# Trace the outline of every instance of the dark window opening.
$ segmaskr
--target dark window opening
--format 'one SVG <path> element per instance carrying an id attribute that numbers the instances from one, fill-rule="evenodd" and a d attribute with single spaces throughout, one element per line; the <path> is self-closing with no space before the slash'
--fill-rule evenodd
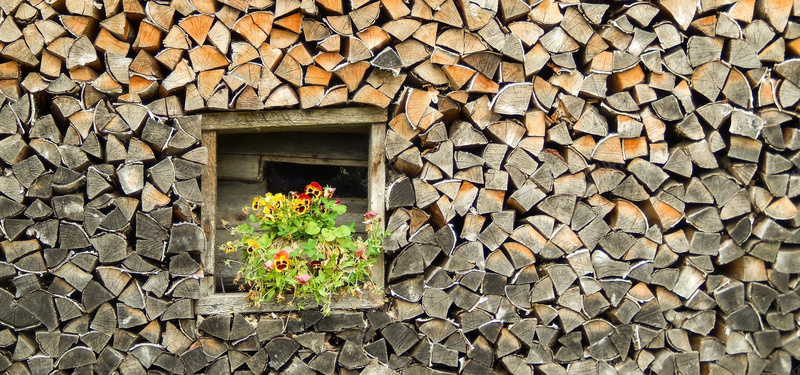
<path id="1" fill-rule="evenodd" d="M 279 192 L 286 193 L 290 191 L 302 191 L 307 184 L 314 181 L 325 187 L 329 186 L 336 189 L 335 196 L 341 198 L 366 198 L 368 190 L 367 169 L 363 167 L 327 165 L 307 165 L 292 163 L 273 162 L 266 165 L 266 183 L 270 192 Z"/>

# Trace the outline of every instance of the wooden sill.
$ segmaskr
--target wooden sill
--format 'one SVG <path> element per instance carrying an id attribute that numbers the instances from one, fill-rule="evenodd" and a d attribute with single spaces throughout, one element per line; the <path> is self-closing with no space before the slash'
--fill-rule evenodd
<path id="1" fill-rule="evenodd" d="M 200 298 L 196 303 L 195 308 L 195 313 L 199 315 L 211 315 L 235 312 L 240 313 L 288 312 L 290 311 L 298 311 L 296 301 L 292 302 L 290 295 L 283 303 L 278 303 L 273 300 L 258 307 L 251 306 L 248 301 L 245 293 L 228 293 L 224 294 L 220 293 Z M 379 292 L 371 291 L 366 291 L 360 296 L 342 296 L 335 299 L 330 303 L 333 310 L 363 310 L 379 308 L 384 305 L 384 295 L 383 291 Z M 302 305 L 304 310 L 313 309 L 318 309 L 319 307 L 312 299 Z"/>

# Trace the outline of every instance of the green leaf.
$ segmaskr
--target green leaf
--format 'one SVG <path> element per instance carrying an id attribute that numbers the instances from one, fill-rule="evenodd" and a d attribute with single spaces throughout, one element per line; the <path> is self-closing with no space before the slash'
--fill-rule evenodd
<path id="1" fill-rule="evenodd" d="M 336 204 L 332 206 L 331 210 L 337 214 L 339 214 L 337 215 L 343 214 L 347 211 L 347 207 L 344 205 L 338 204 Z"/>
<path id="2" fill-rule="evenodd" d="M 337 236 L 336 235 L 332 230 L 325 228 L 321 229 L 321 234 L 324 240 L 328 242 L 331 242 L 335 240 Z"/>
<path id="3" fill-rule="evenodd" d="M 244 224 L 241 224 L 236 227 L 236 231 L 240 232 L 241 233 L 251 233 L 253 232 L 253 228 L 247 223 L 242 223 Z"/>
<path id="4" fill-rule="evenodd" d="M 349 237 L 351 233 L 350 227 L 343 225 L 340 226 L 334 229 L 335 233 L 337 237 L 342 238 Z"/>
<path id="5" fill-rule="evenodd" d="M 260 237 L 257 242 L 259 246 L 263 249 L 265 249 L 269 248 L 272 242 L 272 240 L 268 234 L 264 232 Z"/>
<path id="6" fill-rule="evenodd" d="M 319 226 L 316 222 L 312 221 L 310 222 L 309 222 L 306 228 L 306 233 L 312 236 L 319 234 L 321 228 Z"/>

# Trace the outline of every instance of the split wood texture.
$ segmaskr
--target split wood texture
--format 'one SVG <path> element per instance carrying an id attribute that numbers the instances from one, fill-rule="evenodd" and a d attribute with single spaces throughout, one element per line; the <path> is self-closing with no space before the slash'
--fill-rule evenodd
<path id="1" fill-rule="evenodd" d="M 620 2 L 565 0 L 180 0 L 162 1 L 0 0 L 0 371 L 12 374 L 278 373 L 460 374 L 787 374 L 800 366 L 800 214 L 800 125 L 800 2 L 789 0 L 675 0 Z M 201 174 L 217 162 L 204 145 L 202 113 L 214 111 L 369 106 L 388 111 L 385 154 L 391 169 L 387 189 L 386 308 L 367 312 L 337 312 L 327 318 L 312 310 L 282 315 L 196 314 L 197 300 L 214 291 L 202 216 Z"/>

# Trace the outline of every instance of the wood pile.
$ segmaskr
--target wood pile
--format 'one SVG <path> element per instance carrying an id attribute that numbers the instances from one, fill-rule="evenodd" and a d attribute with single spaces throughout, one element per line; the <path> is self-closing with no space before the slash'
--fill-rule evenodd
<path id="1" fill-rule="evenodd" d="M 800 172 L 800 2 L 787 0 L 593 2 L 572 0 L 351 0 L 182 0 L 160 1 L 0 0 L 0 374 L 285 373 L 644 374 L 791 374 L 800 360 Z M 387 198 L 387 308 L 368 312 L 339 312 L 324 318 L 317 310 L 274 316 L 195 315 L 195 301 L 214 290 L 204 265 L 207 232 L 200 226 L 201 173 L 215 159 L 202 144 L 202 113 L 212 111 L 359 106 L 387 108 L 386 155 L 391 167 Z"/>
<path id="2" fill-rule="evenodd" d="M 451 367 L 466 373 L 487 373 L 501 364 L 511 373 L 638 373 L 788 373 L 797 366 L 795 307 L 787 302 L 797 300 L 800 184 L 795 99 L 778 87 L 793 84 L 788 67 L 797 64 L 797 51 L 784 50 L 787 32 L 800 26 L 784 17 L 753 18 L 777 13 L 777 3 L 735 4 L 681 2 L 641 3 L 622 9 L 596 4 L 565 5 L 542 1 L 506 27 L 512 32 L 500 39 L 500 54 L 462 53 L 444 72 L 487 69 L 492 88 L 476 96 L 475 80 L 456 80 L 448 74 L 450 88 L 464 91 L 406 89 L 387 133 L 387 157 L 402 174 L 388 187 L 389 227 L 394 233 L 389 250 L 397 253 L 387 273 L 398 316 L 436 324 L 448 334 L 419 339 L 427 351 L 423 365 Z M 454 351 L 453 341 L 467 349 L 452 357 L 432 354 L 439 344 Z"/>

